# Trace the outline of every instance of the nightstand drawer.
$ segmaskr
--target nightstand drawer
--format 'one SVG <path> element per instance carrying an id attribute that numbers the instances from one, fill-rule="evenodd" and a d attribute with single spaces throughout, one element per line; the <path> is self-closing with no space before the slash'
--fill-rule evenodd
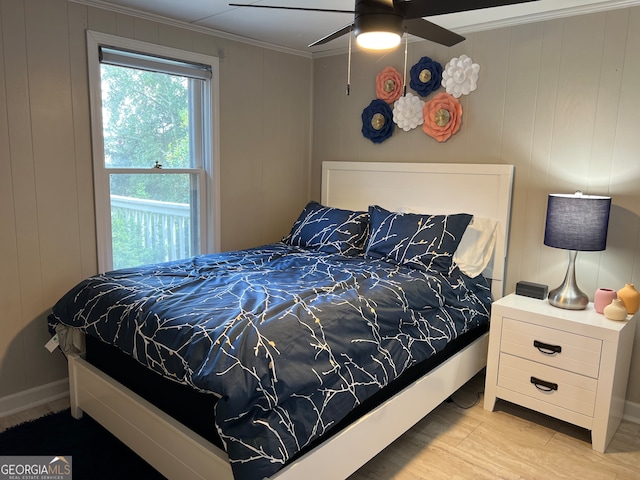
<path id="1" fill-rule="evenodd" d="M 594 415 L 596 392 L 598 383 L 595 379 L 562 370 L 557 369 L 501 352 L 498 373 L 498 385 L 503 388 L 591 417 Z"/>
<path id="2" fill-rule="evenodd" d="M 504 317 L 503 323 L 500 350 L 507 353 L 547 365 L 594 378 L 598 378 L 602 345 L 602 340 L 577 334 L 520 321 Z"/>

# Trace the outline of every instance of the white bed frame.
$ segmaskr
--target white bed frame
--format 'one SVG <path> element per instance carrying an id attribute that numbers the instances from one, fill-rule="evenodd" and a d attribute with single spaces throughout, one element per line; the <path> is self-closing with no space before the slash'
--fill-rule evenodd
<path id="1" fill-rule="evenodd" d="M 493 264 L 492 292 L 495 299 L 502 297 L 513 177 L 513 167 L 509 165 L 373 163 L 368 162 L 323 162 L 321 203 L 341 208 L 364 209 L 373 203 L 393 211 L 403 208 L 434 214 L 465 212 L 498 221 L 498 236 Z M 198 479 L 232 480 L 233 476 L 226 454 L 218 448 L 85 361 L 80 353 L 69 354 L 69 372 L 72 416 L 79 419 L 84 411 L 105 427 L 168 478 L 177 480 Z M 270 478 L 280 480 L 340 479 L 349 476 L 450 396 L 486 365 L 488 334 L 484 334 L 470 345 L 357 421 Z"/>

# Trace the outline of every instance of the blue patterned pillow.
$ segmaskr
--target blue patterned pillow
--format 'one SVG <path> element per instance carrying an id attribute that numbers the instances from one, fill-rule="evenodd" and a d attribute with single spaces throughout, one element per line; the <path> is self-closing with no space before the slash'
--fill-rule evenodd
<path id="1" fill-rule="evenodd" d="M 316 249 L 328 253 L 337 253 L 350 256 L 363 254 L 369 230 L 369 217 L 368 212 L 346 210 L 323 206 L 312 200 L 306 206 L 293 226 L 289 235 L 282 240 L 286 243 L 292 245 Z"/>
<path id="2" fill-rule="evenodd" d="M 472 216 L 468 214 L 434 215 L 390 212 L 378 206 L 370 206 L 369 210 L 370 220 L 370 234 L 365 254 L 367 258 L 379 259 L 421 270 L 433 270 L 448 273 L 451 267 L 453 255 Z"/>

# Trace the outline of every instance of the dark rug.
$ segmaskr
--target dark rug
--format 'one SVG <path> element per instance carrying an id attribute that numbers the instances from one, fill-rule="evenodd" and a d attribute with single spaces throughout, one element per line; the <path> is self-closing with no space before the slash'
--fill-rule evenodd
<path id="1" fill-rule="evenodd" d="M 0 433 L 0 455 L 15 455 L 72 456 L 72 475 L 74 480 L 111 480 L 116 479 L 131 480 L 135 479 L 146 480 L 159 480 L 166 479 L 124 444 L 95 421 L 85 414 L 81 420 L 75 420 L 68 410 L 48 415 L 39 419 L 16 426 Z"/>

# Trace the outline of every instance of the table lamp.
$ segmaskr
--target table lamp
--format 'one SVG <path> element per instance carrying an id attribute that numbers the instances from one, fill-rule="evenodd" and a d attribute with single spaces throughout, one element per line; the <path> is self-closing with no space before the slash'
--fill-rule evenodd
<path id="1" fill-rule="evenodd" d="M 574 194 L 549 194 L 548 200 L 544 240 L 544 244 L 551 247 L 569 250 L 569 263 L 563 283 L 558 287 L 549 292 L 548 299 L 551 305 L 561 308 L 575 310 L 585 309 L 589 301 L 588 296 L 578 288 L 575 275 L 575 261 L 578 251 L 600 251 L 605 250 L 606 244 L 611 198 L 603 196 L 585 195 L 578 191 Z"/>

